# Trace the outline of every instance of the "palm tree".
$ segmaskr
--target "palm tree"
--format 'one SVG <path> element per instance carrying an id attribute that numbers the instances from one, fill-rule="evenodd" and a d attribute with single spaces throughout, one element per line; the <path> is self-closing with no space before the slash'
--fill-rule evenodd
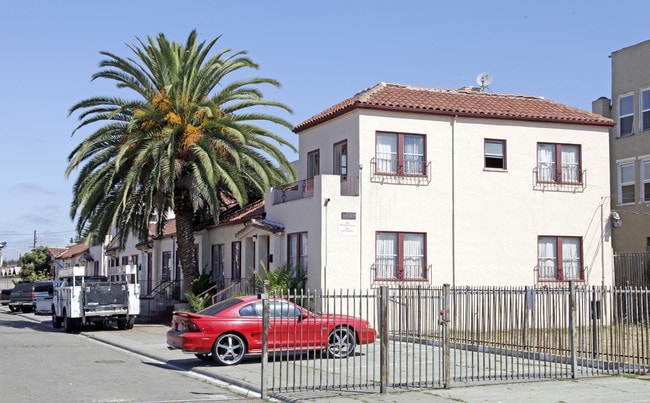
<path id="1" fill-rule="evenodd" d="M 240 206 L 246 205 L 250 197 L 260 197 L 268 187 L 294 180 L 294 171 L 279 147 L 284 146 L 295 151 L 294 147 L 281 137 L 262 127 L 259 123 L 271 123 L 293 129 L 288 121 L 262 111 L 262 106 L 292 112 L 282 103 L 264 99 L 257 87 L 266 83 L 279 88 L 279 81 L 267 78 L 253 78 L 224 82 L 233 73 L 245 68 L 258 69 L 244 51 L 232 53 L 228 48 L 208 56 L 220 36 L 207 43 L 197 43 L 197 32 L 192 30 L 185 45 L 168 41 L 163 34 L 144 42 L 137 37 L 138 45 L 127 45 L 136 57 L 123 58 L 108 52 L 100 52 L 105 58 L 92 78 L 113 80 L 117 88 L 135 91 L 135 99 L 112 97 L 95 97 L 83 100 L 70 108 L 69 115 L 78 112 L 80 122 L 73 132 L 94 124 L 102 124 L 70 153 L 66 176 L 79 169 L 79 175 L 74 184 L 71 217 L 77 221 L 76 230 L 88 240 L 97 235 L 101 240 L 114 229 L 123 246 L 129 234 L 134 232 L 142 241 L 148 237 L 149 220 L 154 213 L 160 216 L 156 230 L 160 235 L 170 212 L 175 216 L 179 255 L 184 277 L 184 295 L 198 271 L 193 231 L 195 222 L 207 216 L 218 223 L 221 204 L 219 196 L 225 193 L 235 198 Z"/>

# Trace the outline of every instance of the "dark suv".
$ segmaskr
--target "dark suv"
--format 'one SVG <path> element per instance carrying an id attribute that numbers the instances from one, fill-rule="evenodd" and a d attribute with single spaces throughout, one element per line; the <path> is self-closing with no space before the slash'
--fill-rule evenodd
<path id="1" fill-rule="evenodd" d="M 26 313 L 34 311 L 36 307 L 36 300 L 49 297 L 51 298 L 55 284 L 55 282 L 51 280 L 46 281 L 28 282 L 23 282 L 16 284 L 12 290 L 8 308 L 13 312 L 20 310 L 24 313 Z"/>

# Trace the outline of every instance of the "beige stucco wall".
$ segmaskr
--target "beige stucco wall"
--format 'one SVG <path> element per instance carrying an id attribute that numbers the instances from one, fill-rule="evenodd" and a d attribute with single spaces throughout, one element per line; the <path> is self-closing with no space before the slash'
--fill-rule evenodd
<path id="1" fill-rule="evenodd" d="M 337 289 L 355 288 L 366 289 L 372 285 L 371 267 L 375 259 L 375 235 L 377 231 L 423 232 L 427 234 L 427 257 L 433 284 L 454 283 L 458 285 L 532 285 L 536 282 L 537 237 L 542 235 L 561 236 L 579 236 L 583 238 L 583 256 L 588 284 L 611 284 L 611 244 L 606 230 L 609 208 L 605 202 L 601 221 L 601 206 L 609 193 L 608 150 L 608 128 L 428 116 L 366 111 L 362 115 L 357 111 L 304 131 L 300 136 L 300 161 L 304 160 L 308 151 L 321 149 L 321 176 L 315 178 L 314 197 L 272 206 L 267 196 L 267 218 L 286 224 L 286 233 L 309 231 L 309 256 L 310 274 L 315 266 L 323 269 L 318 281 L 310 275 L 310 286 Z M 426 157 L 431 164 L 429 183 L 408 184 L 384 183 L 373 178 L 371 160 L 375 155 L 375 131 L 394 131 L 426 135 Z M 582 148 L 582 169 L 587 171 L 586 188 L 573 192 L 533 190 L 533 169 L 537 163 L 537 142 L 580 144 Z M 331 172 L 332 146 L 346 135 L 348 140 L 349 176 L 361 175 L 361 196 L 339 196 L 338 177 L 325 175 Z M 485 138 L 506 139 L 508 169 L 504 171 L 484 170 L 483 149 Z M 339 232 L 343 211 L 357 213 L 355 222 L 345 222 L 349 231 Z M 307 174 L 304 162 L 297 164 L 299 178 Z M 364 168 L 359 171 L 359 160 Z"/>

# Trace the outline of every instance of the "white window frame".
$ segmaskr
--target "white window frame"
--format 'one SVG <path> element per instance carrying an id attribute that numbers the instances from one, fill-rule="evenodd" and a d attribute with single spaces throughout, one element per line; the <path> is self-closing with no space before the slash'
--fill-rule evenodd
<path id="1" fill-rule="evenodd" d="M 640 112 L 640 123 L 639 128 L 641 132 L 650 131 L 650 88 L 645 88 L 640 91 L 640 100 L 639 104 Z"/>
<path id="2" fill-rule="evenodd" d="M 619 137 L 623 137 L 628 136 L 634 134 L 634 93 L 628 93 L 619 96 L 617 101 L 618 103 L 617 107 L 618 113 L 618 133 Z M 632 104 L 628 113 L 623 114 L 621 110 L 622 101 L 629 98 L 631 99 Z M 632 123 L 630 126 L 630 132 L 622 132 L 623 127 L 622 123 L 622 119 L 627 118 L 632 117 Z"/>
<path id="3" fill-rule="evenodd" d="M 618 199 L 619 205 L 628 205 L 636 203 L 636 183 L 635 161 L 626 161 L 624 162 L 620 162 L 617 164 L 618 180 Z M 623 197 L 623 188 L 627 186 L 632 186 L 634 193 L 634 200 L 630 201 L 624 202 Z M 632 180 L 623 181 L 623 168 L 632 169 Z"/>
<path id="4" fill-rule="evenodd" d="M 641 190 L 641 196 L 640 201 L 643 203 L 650 203 L 650 158 L 640 160 Z"/>

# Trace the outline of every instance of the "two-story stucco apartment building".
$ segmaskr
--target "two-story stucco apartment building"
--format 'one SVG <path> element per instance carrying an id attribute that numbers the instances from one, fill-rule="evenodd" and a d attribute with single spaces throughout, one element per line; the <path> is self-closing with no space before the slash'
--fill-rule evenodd
<path id="1" fill-rule="evenodd" d="M 308 275 L 308 289 L 366 289 L 382 285 L 522 285 L 549 284 L 573 280 L 591 285 L 612 284 L 609 194 L 610 189 L 608 129 L 614 125 L 613 120 L 539 97 L 489 93 L 476 88 L 454 90 L 379 83 L 319 113 L 294 127 L 299 139 L 299 159 L 294 163 L 299 181 L 267 191 L 264 199 L 225 217 L 220 224 L 202 228 L 195 233 L 201 268 L 215 278 L 241 279 L 260 269 L 260 262 L 272 269 L 287 262 Z M 139 246 L 141 273 L 144 294 L 167 276 L 177 280 L 181 270 L 173 270 L 176 252 L 171 230 L 161 239 Z"/>

